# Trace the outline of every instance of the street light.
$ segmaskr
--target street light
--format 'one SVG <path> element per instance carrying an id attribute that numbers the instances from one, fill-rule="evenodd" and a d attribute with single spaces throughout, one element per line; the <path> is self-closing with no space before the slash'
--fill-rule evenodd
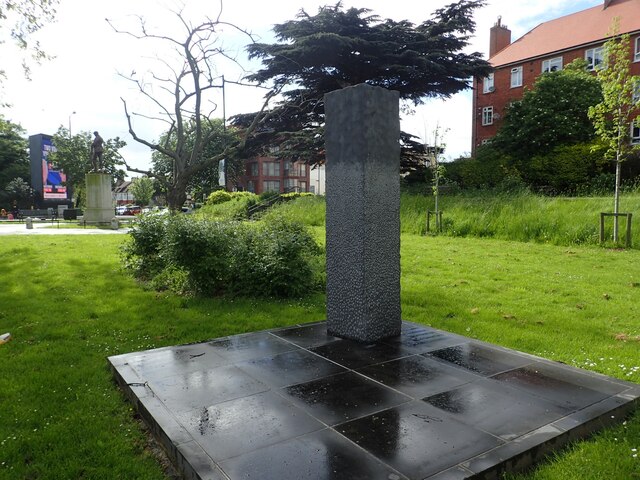
<path id="1" fill-rule="evenodd" d="M 68 125 L 69 135 L 70 139 L 72 135 L 71 122 L 71 116 L 77 113 L 75 112 L 77 111 L 73 111 L 68 117 Z"/>

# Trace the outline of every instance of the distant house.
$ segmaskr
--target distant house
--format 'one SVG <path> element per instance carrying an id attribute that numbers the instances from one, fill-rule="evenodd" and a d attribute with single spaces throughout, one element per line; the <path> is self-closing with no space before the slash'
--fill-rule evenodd
<path id="1" fill-rule="evenodd" d="M 486 143 L 496 135 L 506 108 L 512 101 L 521 99 L 525 89 L 532 87 L 537 77 L 546 72 L 559 70 L 577 58 L 582 58 L 587 61 L 589 70 L 594 71 L 602 67 L 603 45 L 610 36 L 610 30 L 615 18 L 619 19 L 619 34 L 630 33 L 631 43 L 632 75 L 640 74 L 640 0 L 605 0 L 602 4 L 579 12 L 542 23 L 512 43 L 510 30 L 499 19 L 490 31 L 489 61 L 496 70 L 486 78 L 474 78 L 474 87 L 472 125 L 472 154 L 475 154 L 476 148 Z M 632 141 L 640 144 L 640 126 L 632 124 Z"/>
<path id="2" fill-rule="evenodd" d="M 131 181 L 121 181 L 114 187 L 113 192 L 114 200 L 116 205 L 125 205 L 134 203 L 134 198 L 133 194 L 128 191 L 131 185 Z"/>
<path id="3" fill-rule="evenodd" d="M 266 192 L 277 192 L 281 193 L 296 192 L 310 192 L 310 168 L 306 163 L 299 161 L 294 161 L 267 156 L 260 156 L 245 160 L 243 174 L 238 180 L 238 186 L 244 190 L 259 194 Z"/>

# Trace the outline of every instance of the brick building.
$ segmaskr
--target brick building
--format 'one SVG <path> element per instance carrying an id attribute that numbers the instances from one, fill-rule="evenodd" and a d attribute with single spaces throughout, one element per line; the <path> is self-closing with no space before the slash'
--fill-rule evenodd
<path id="1" fill-rule="evenodd" d="M 239 179 L 238 186 L 245 190 L 258 194 L 266 192 L 278 192 L 282 193 L 293 192 L 309 192 L 310 181 L 309 166 L 302 162 L 292 161 L 265 156 L 261 156 L 245 160 L 244 165 L 244 175 Z"/>
<path id="2" fill-rule="evenodd" d="M 578 58 L 586 59 L 590 70 L 594 71 L 601 67 L 603 52 L 602 46 L 610 36 L 609 32 L 616 18 L 619 22 L 619 33 L 631 35 L 631 50 L 629 54 L 632 60 L 631 74 L 640 75 L 640 0 L 605 0 L 602 4 L 582 11 L 542 23 L 512 43 L 510 30 L 499 20 L 490 30 L 489 61 L 495 69 L 487 78 L 474 78 L 472 126 L 472 155 L 475 155 L 476 148 L 490 140 L 498 130 L 507 105 L 512 101 L 521 99 L 525 89 L 532 87 L 537 77 L 545 72 L 558 70 Z M 640 126 L 633 125 L 632 132 L 633 140 L 640 143 Z"/>

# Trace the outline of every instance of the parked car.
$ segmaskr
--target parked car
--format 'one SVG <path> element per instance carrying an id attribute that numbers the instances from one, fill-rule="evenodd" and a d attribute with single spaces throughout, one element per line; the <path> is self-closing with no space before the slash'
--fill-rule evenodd
<path id="1" fill-rule="evenodd" d="M 116 215 L 124 215 L 127 208 L 127 206 L 120 205 L 116 207 L 115 210 Z"/>
<path id="2" fill-rule="evenodd" d="M 137 215 L 141 213 L 142 209 L 140 206 L 136 205 L 127 205 L 123 215 Z"/>

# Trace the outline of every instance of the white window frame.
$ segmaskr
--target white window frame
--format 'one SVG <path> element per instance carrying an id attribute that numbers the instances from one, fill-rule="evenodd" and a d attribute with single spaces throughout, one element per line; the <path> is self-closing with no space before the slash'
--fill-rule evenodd
<path id="1" fill-rule="evenodd" d="M 640 62 L 640 36 L 639 36 L 635 38 L 634 58 L 634 62 Z"/>
<path id="2" fill-rule="evenodd" d="M 484 78 L 483 83 L 483 93 L 491 93 L 495 91 L 494 80 L 494 73 L 490 73 L 487 77 Z"/>
<path id="3" fill-rule="evenodd" d="M 482 126 L 484 126 L 493 125 L 494 121 L 494 110 L 493 106 L 486 106 L 482 108 Z"/>
<path id="4" fill-rule="evenodd" d="M 635 121 L 631 123 L 630 128 L 630 143 L 634 145 L 639 145 L 640 143 L 640 124 L 637 124 Z"/>
<path id="5" fill-rule="evenodd" d="M 585 59 L 587 62 L 587 70 L 590 71 L 596 70 L 604 68 L 604 50 L 603 46 L 587 49 L 585 52 Z"/>
<path id="6" fill-rule="evenodd" d="M 558 71 L 563 69 L 563 58 L 562 56 L 556 57 L 545 60 L 542 63 L 542 73 Z"/>
<path id="7" fill-rule="evenodd" d="M 515 67 L 511 69 L 511 88 L 515 88 L 520 87 L 523 85 L 523 67 L 521 66 L 519 67 Z"/>

